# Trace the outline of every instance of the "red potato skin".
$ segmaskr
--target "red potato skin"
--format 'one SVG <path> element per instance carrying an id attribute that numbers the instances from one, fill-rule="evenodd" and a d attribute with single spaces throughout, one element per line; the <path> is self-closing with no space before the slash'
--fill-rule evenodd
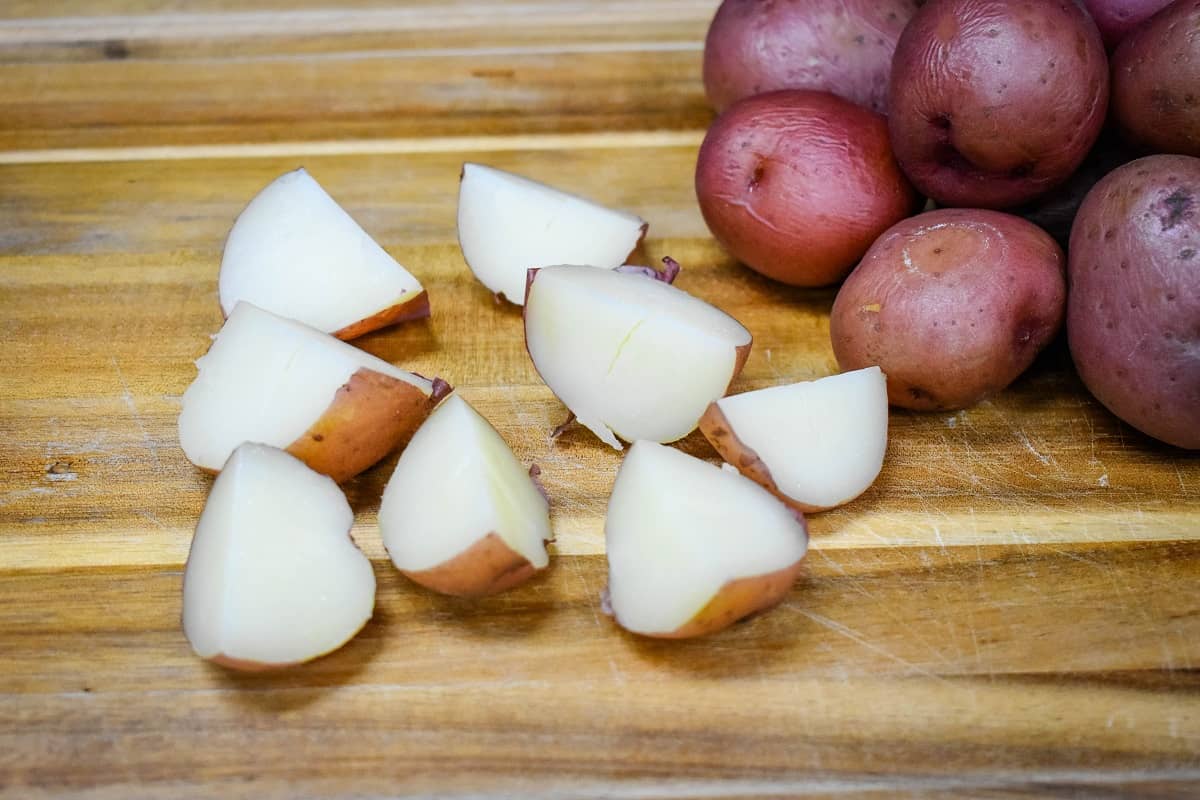
<path id="1" fill-rule="evenodd" d="M 426 318 L 432 315 L 428 293 L 423 290 L 404 297 L 401 301 L 366 318 L 333 332 L 333 336 L 344 341 L 352 340 L 372 331 L 407 321 Z"/>
<path id="2" fill-rule="evenodd" d="M 996 0 L 931 0 L 914 17 L 897 44 L 889 93 L 889 129 L 895 156 L 918 190 L 945 206 L 1005 208 L 1028 202 L 1066 180 L 1082 162 L 1103 127 L 1107 110 L 1109 79 L 1105 49 L 1094 23 L 1072 0 L 1025 0 L 1019 3 Z"/>
<path id="3" fill-rule="evenodd" d="M 283 669 L 303 662 L 269 663 L 233 658 L 220 653 L 207 660 L 212 663 L 228 669 L 244 672 L 264 672 Z"/>
<path id="4" fill-rule="evenodd" d="M 803 569 L 803 558 L 774 572 L 727 581 L 691 619 L 674 630 L 657 632 L 635 631 L 638 635 L 663 639 L 680 639 L 706 636 L 720 631 L 747 617 L 765 612 L 776 606 L 786 598 Z M 807 523 L 802 513 L 796 512 L 795 516 L 807 541 L 808 535 Z M 613 613 L 608 605 L 607 590 L 602 601 L 606 613 Z M 617 624 L 623 627 L 619 615 L 613 614 Z"/>
<path id="5" fill-rule="evenodd" d="M 1063 252 L 1049 235 L 1032 223 L 1005 213 L 975 209 L 942 209 L 918 215 L 894 226 L 877 241 L 839 291 L 831 313 L 830 329 L 834 353 L 843 372 L 878 365 L 887 375 L 888 401 L 893 405 L 916 410 L 949 410 L 967 407 L 1011 384 L 1030 364 L 1061 327 L 1066 297 Z"/>
<path id="6" fill-rule="evenodd" d="M 524 582 L 539 571 L 525 557 L 512 550 L 498 534 L 489 532 L 470 547 L 443 563 L 425 570 L 402 570 L 406 576 L 422 586 L 447 595 L 469 598 L 480 597 L 498 593 Z"/>
<path id="7" fill-rule="evenodd" d="M 653 638 L 674 639 L 692 638 L 716 633 L 749 616 L 767 611 L 782 602 L 790 591 L 802 569 L 802 560 L 771 573 L 729 581 L 691 620 L 673 631 L 649 634 L 639 633 Z"/>
<path id="8" fill-rule="evenodd" d="M 828 91 L 878 113 L 886 113 L 887 91 L 893 53 L 901 32 L 916 11 L 918 3 L 907 0 L 774 0 L 724 0 L 710 25 L 705 42 L 703 73 L 708 100 L 718 112 L 744 97 L 781 89 L 807 89 Z"/>
<path id="9" fill-rule="evenodd" d="M 341 483 L 367 469 L 409 439 L 441 399 L 450 392 L 450 387 L 439 379 L 435 380 L 432 394 L 427 395 L 413 385 L 362 367 L 340 388 L 320 418 L 286 450 L 311 468 Z"/>
<path id="10" fill-rule="evenodd" d="M 1081 207 L 1071 233 L 1069 268 L 1070 290 L 1067 321 L 1069 347 L 1081 379 L 1094 396 L 1115 415 L 1150 436 L 1182 448 L 1200 450 L 1200 159 L 1186 156 L 1158 155 L 1137 160 L 1112 172 L 1093 189 Z"/>
<path id="11" fill-rule="evenodd" d="M 1113 55 L 1112 74 L 1112 94 L 1113 116 L 1118 127 L 1129 140 L 1150 152 L 1200 156 L 1200 0 L 1181 0 L 1172 4 L 1126 36 Z"/>
<path id="12" fill-rule="evenodd" d="M 333 336 L 343 341 L 349 341 L 376 330 L 403 322 L 426 318 L 432 314 L 428 293 L 424 290 L 412 294 L 404 296 L 402 300 L 372 315 L 330 333 Z M 228 319 L 228 315 L 222 310 L 222 319 Z"/>
<path id="13" fill-rule="evenodd" d="M 1107 47 L 1111 50 L 1116 47 L 1129 32 L 1141 23 L 1171 3 L 1171 0 L 1083 0 L 1083 4 L 1095 22 Z"/>
<path id="14" fill-rule="evenodd" d="M 768 467 L 755 451 L 738 438 L 718 403 L 714 401 L 710 404 L 701 418 L 698 427 L 701 432 L 725 462 L 736 467 L 740 473 L 759 484 L 787 506 L 801 513 L 810 513 L 823 511 L 833 507 L 807 504 L 790 497 L 779 489 Z"/>
<path id="15" fill-rule="evenodd" d="M 704 219 L 717 240 L 736 258 L 763 275 L 794 286 L 824 286 L 842 279 L 880 233 L 915 210 L 918 198 L 891 155 L 885 118 L 826 92 L 784 89 L 735 102 L 711 127 L 701 147 L 696 170 L 696 192 Z"/>

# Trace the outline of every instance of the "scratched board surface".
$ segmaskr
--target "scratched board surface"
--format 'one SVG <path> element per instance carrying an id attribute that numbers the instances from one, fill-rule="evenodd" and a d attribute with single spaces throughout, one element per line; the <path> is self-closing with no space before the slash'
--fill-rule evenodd
<path id="1" fill-rule="evenodd" d="M 0 5 L 0 486 L 0 798 L 484 796 L 551 797 L 757 797 L 767 795 L 915 797 L 1196 797 L 1200 780 L 1200 457 L 1159 445 L 1113 419 L 1081 388 L 1060 341 L 1005 394 L 956 414 L 893 413 L 887 463 L 875 487 L 848 507 L 811 517 L 812 547 L 803 576 L 779 609 L 706 640 L 656 643 L 624 635 L 602 614 L 604 507 L 621 457 L 578 427 L 550 440 L 565 411 L 536 376 L 523 349 L 520 313 L 495 303 L 464 266 L 453 226 L 461 162 L 480 161 L 562 185 L 648 219 L 647 259 L 671 255 L 686 265 L 678 285 L 732 313 L 753 331 L 756 344 L 735 392 L 821 376 L 836 370 L 827 335 L 832 292 L 781 288 L 739 267 L 711 241 L 690 188 L 696 150 L 710 117 L 699 80 L 701 48 L 714 2 L 511 3 L 284 0 L 81 0 L 67 4 L 11 0 Z M 376 527 L 377 500 L 396 456 L 344 486 L 357 515 L 353 535 L 372 560 L 380 587 L 374 619 L 346 648 L 302 668 L 270 675 L 235 675 L 195 659 L 179 629 L 182 564 L 210 482 L 184 459 L 175 439 L 180 398 L 221 319 L 214 288 L 224 238 L 240 207 L 274 176 L 304 165 L 430 290 L 433 318 L 367 336 L 357 344 L 409 369 L 445 377 L 495 424 L 523 461 L 541 464 L 557 538 L 550 570 L 509 594 L 469 603 L 420 591 L 389 566 Z M 679 447 L 715 462 L 704 439 L 692 434 Z"/>

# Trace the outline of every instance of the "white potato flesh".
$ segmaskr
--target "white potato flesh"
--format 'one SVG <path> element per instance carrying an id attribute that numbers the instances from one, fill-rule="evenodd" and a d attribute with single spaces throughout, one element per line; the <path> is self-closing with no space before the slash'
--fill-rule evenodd
<path id="1" fill-rule="evenodd" d="M 376 583 L 371 564 L 348 536 L 354 517 L 345 497 L 331 479 L 315 472 L 294 457 L 278 449 L 256 444 L 240 445 L 214 483 L 194 535 L 184 577 L 183 631 L 199 656 L 210 659 L 218 656 L 265 665 L 284 665 L 306 661 L 336 649 L 355 635 L 373 614 Z"/>
<path id="2" fill-rule="evenodd" d="M 240 443 L 250 441 L 286 448 L 298 439 L 327 409 L 339 388 L 363 367 L 410 383 L 430 395 L 433 386 L 429 380 L 405 371 L 318 330 L 241 302 L 233 309 L 207 353 L 196 362 L 199 374 L 183 395 L 179 427 L 180 445 L 191 462 L 203 468 L 219 470 Z"/>
<path id="3" fill-rule="evenodd" d="M 548 503 L 498 432 L 462 398 L 453 393 L 428 417 L 405 448 L 384 491 L 379 512 L 379 523 L 384 543 L 396 568 L 410 572 L 431 569 L 453 558 L 492 532 L 499 536 L 507 546 L 539 569 L 549 564 L 544 542 L 551 538 Z"/>
<path id="4" fill-rule="evenodd" d="M 419 282 L 368 235 L 350 215 L 302 168 L 281 176 L 261 191 L 240 214 L 227 238 L 219 278 L 219 300 L 227 316 L 239 301 L 246 301 L 283 316 L 297 320 L 330 334 L 406 301 L 423 290 Z"/>
<path id="5" fill-rule="evenodd" d="M 725 393 L 736 369 L 738 347 L 749 345 L 752 336 L 741 324 L 717 308 L 666 283 L 639 275 L 594 268 L 554 266 L 537 271 L 525 311 L 526 344 L 533 362 L 546 384 L 589 430 L 616 449 L 622 449 L 617 437 L 627 440 L 675 441 L 693 431 L 708 405 Z"/>
<path id="6" fill-rule="evenodd" d="M 458 206 L 458 235 L 465 261 L 481 283 L 513 304 L 524 304 L 527 269 L 558 264 L 579 264 L 611 269 L 622 265 L 644 234 L 645 222 L 635 215 L 607 207 L 529 179 L 487 166 L 467 162 L 463 167 Z"/>
<path id="7" fill-rule="evenodd" d="M 773 573 L 797 563 L 808 549 L 805 529 L 792 512 L 764 488 L 735 472 L 730 472 L 669 447 L 640 440 L 633 445 L 620 467 L 608 507 L 605 528 L 611 608 L 622 626 L 637 633 L 660 634 L 675 631 L 696 616 L 729 581 Z"/>
<path id="8" fill-rule="evenodd" d="M 888 416 L 886 377 L 876 366 L 815 380 L 770 388 L 722 398 L 717 403 L 736 439 L 755 452 L 768 469 L 779 492 L 809 506 L 830 508 L 850 501 L 869 488 L 881 470 L 887 444 Z"/>

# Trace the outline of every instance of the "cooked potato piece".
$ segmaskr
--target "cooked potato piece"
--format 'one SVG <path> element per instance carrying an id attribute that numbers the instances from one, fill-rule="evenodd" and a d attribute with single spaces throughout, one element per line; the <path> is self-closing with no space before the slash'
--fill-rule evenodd
<path id="1" fill-rule="evenodd" d="M 722 469 L 674 449 L 651 442 L 634 442 L 619 470 L 608 507 L 605 530 L 609 574 L 608 597 L 614 618 L 625 629 L 642 635 L 666 638 L 684 638 L 714 633 L 748 615 L 777 605 L 789 592 L 799 572 L 807 547 L 807 533 L 803 517 L 788 508 L 760 486 L 735 472 Z"/>
<path id="2" fill-rule="evenodd" d="M 244 442 L 257 442 L 288 450 L 314 469 L 341 482 L 363 471 L 407 439 L 450 388 L 440 379 L 431 380 L 399 368 L 306 325 L 271 314 L 248 303 L 239 303 L 232 311 L 207 353 L 197 361 L 199 374 L 184 394 L 179 422 L 180 445 L 191 462 L 210 471 L 218 471 L 236 447 Z"/>
<path id="3" fill-rule="evenodd" d="M 518 584 L 549 564 L 544 541 L 551 539 L 548 502 L 496 430 L 462 398 L 451 394 L 416 432 L 399 460 L 383 494 L 379 512 L 379 524 L 384 543 L 396 567 L 416 582 L 441 593 L 469 597 L 497 593 Z"/>

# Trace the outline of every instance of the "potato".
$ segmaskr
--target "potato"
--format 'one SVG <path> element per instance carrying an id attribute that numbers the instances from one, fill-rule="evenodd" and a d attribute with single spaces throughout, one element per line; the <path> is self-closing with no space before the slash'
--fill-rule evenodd
<path id="1" fill-rule="evenodd" d="M 994 211 L 970 209 L 941 209 L 903 220 L 878 239 L 838 292 L 831 314 L 831 338 L 837 361 L 844 372 L 877 365 L 886 373 L 890 404 L 918 410 L 948 410 L 969 406 L 1011 384 L 1028 366 L 1061 327 L 1065 303 L 1064 256 L 1049 234 L 1019 217 Z"/>
<path id="2" fill-rule="evenodd" d="M 548 499 L 496 429 L 463 398 L 451 393 L 421 425 L 401 455 L 380 499 L 378 521 L 383 543 L 394 565 L 415 583 L 445 594 L 464 597 L 477 597 L 504 591 L 531 577 L 550 563 L 544 542 L 551 539 Z"/>
<path id="3" fill-rule="evenodd" d="M 731 106 L 711 127 L 701 147 L 696 170 L 696 190 L 702 214 L 717 240 L 741 262 L 767 276 L 796 286 L 821 286 L 842 279 L 881 232 L 915 210 L 916 195 L 891 155 L 884 117 L 828 93 L 803 90 L 781 90 L 744 99 Z"/>
<path id="4" fill-rule="evenodd" d="M 1179 0 L 1129 34 L 1113 54 L 1112 85 L 1113 116 L 1121 131 L 1132 141 L 1153 152 L 1200 156 L 1200 0 Z"/>
<path id="5" fill-rule="evenodd" d="M 763 3 L 759 0 L 724 0 L 713 19 L 705 43 L 703 73 L 708 99 L 719 112 L 741 98 L 778 89 L 808 89 L 828 91 L 879 113 L 886 113 L 887 88 L 893 53 L 901 32 L 919 5 L 911 0 L 884 0 L 875 3 L 862 0 L 816 0 Z"/>
<path id="6" fill-rule="evenodd" d="M 451 388 L 439 378 L 431 379 L 408 372 L 305 324 L 278 316 L 244 301 L 234 307 L 205 355 L 196 362 L 198 375 L 184 393 L 179 420 L 179 441 L 185 455 L 194 465 L 211 472 L 219 471 L 239 444 L 250 441 L 284 449 L 314 470 L 340 483 L 360 473 L 405 442 Z"/>
<path id="7" fill-rule="evenodd" d="M 1095 22 L 1108 49 L 1115 48 L 1128 33 L 1143 21 L 1171 3 L 1171 0 L 1083 0 L 1083 4 Z"/>
<path id="8" fill-rule="evenodd" d="M 890 136 L 897 160 L 918 189 L 943 205 L 1006 208 L 1025 203 L 1066 180 L 1084 159 L 1104 124 L 1108 94 L 1108 71 L 1104 48 L 1096 27 L 1083 10 L 1068 0 L 1027 0 L 1021 3 L 969 0 L 935 0 L 923 6 L 904 31 L 896 49 L 888 103 Z"/>
<path id="9" fill-rule="evenodd" d="M 1069 345 L 1074 362 L 1087 388 L 1113 413 L 1150 436 L 1180 447 L 1200 450 L 1200 158 L 1158 154 L 1119 167 L 1098 183 L 1082 204 L 1073 227 L 1070 244 L 1069 274 L 1071 290 L 1067 318 Z"/>
<path id="10" fill-rule="evenodd" d="M 1081 165 L 1066 182 L 1028 204 L 1011 211 L 1016 214 L 1042 227 L 1065 249 L 1068 243 L 1072 224 L 1079 207 L 1088 193 L 1100 179 L 1116 168 L 1135 159 L 1140 154 L 1110 129 L 1106 129 Z"/>

